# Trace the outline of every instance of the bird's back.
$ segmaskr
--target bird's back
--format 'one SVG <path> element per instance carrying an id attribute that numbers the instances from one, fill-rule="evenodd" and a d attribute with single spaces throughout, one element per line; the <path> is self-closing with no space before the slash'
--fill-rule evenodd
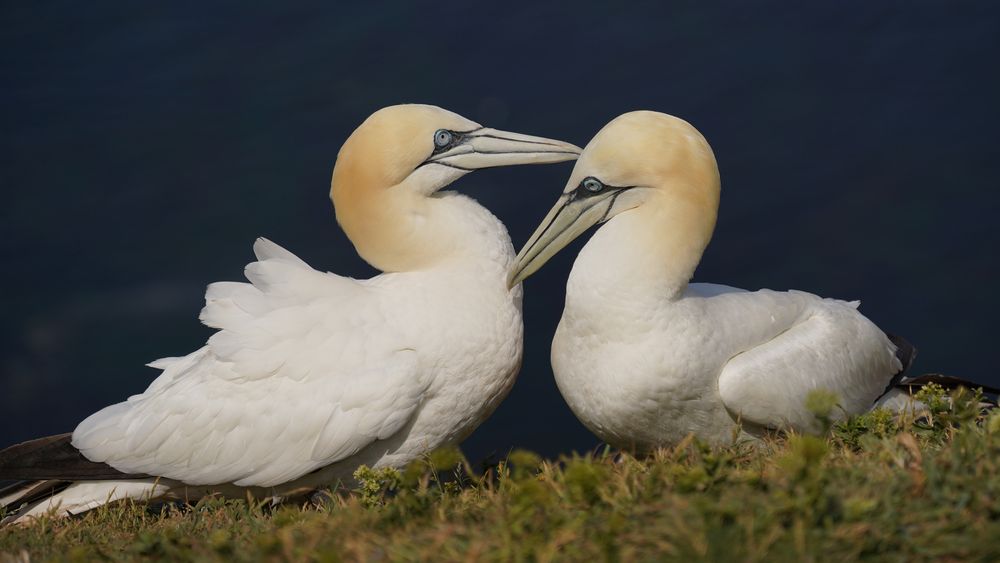
<path id="1" fill-rule="evenodd" d="M 881 331 L 856 310 L 856 304 L 820 298 L 806 292 L 761 290 L 752 292 L 713 284 L 690 284 L 680 299 L 663 301 L 656 307 L 635 307 L 601 295 L 574 295 L 566 309 L 552 344 L 552 364 L 560 390 L 576 414 L 599 436 L 618 445 L 646 447 L 674 443 L 692 432 L 704 439 L 725 443 L 732 439 L 738 419 L 752 426 L 806 426 L 804 399 L 810 390 L 823 387 L 842 394 L 845 406 L 858 413 L 871 405 L 899 367 L 895 362 L 892 345 Z"/>

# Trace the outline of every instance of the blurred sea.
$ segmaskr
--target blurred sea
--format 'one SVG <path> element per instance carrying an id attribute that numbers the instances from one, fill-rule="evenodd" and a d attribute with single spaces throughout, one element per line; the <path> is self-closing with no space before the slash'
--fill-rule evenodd
<path id="1" fill-rule="evenodd" d="M 938 371 L 1000 385 L 991 357 L 1000 309 L 996 287 L 1000 169 L 1000 72 L 1000 7 L 987 3 L 672 3 L 426 3 L 420 2 L 267 4 L 223 3 L 87 3 L 55 1 L 6 3 L 0 11 L 0 113 L 0 265 L 0 410 L 0 446 L 47 433 L 66 432 L 92 411 L 144 389 L 157 373 L 143 363 L 192 351 L 210 334 L 196 319 L 207 282 L 240 279 L 255 236 L 268 236 L 319 268 L 354 276 L 372 275 L 336 225 L 326 191 L 337 149 L 354 127 L 380 106 L 404 102 L 435 103 L 491 126 L 560 138 L 582 145 L 608 120 L 629 109 L 653 109 L 681 116 L 699 128 L 714 146 L 724 180 L 720 225 L 695 279 L 751 288 L 801 289 L 832 297 L 863 300 L 862 311 L 886 329 L 904 335 L 920 348 L 916 371 Z M 564 283 L 579 241 L 526 283 L 526 357 L 520 378 L 507 402 L 465 444 L 472 459 L 522 446 L 548 455 L 597 445 L 564 404 L 551 378 L 547 348 L 561 311 Z M 516 247 L 524 242 L 563 186 L 571 164 L 477 172 L 455 186 L 477 198 L 507 223 Z"/>

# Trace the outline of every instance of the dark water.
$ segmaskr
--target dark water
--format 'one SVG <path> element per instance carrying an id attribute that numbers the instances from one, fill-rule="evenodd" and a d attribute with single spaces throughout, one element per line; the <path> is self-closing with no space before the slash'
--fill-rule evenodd
<path id="1" fill-rule="evenodd" d="M 195 321 L 205 283 L 240 277 L 255 236 L 264 235 L 291 249 L 316 267 L 354 276 L 371 275 L 334 222 L 326 194 L 337 148 L 356 125 L 380 106 L 411 101 L 435 103 L 491 126 L 561 138 L 583 145 L 607 120 L 628 109 L 655 109 L 682 116 L 700 128 L 716 150 L 723 176 L 723 205 L 716 235 L 696 278 L 745 287 L 796 288 L 863 302 L 863 311 L 882 326 L 906 336 L 920 347 L 917 370 L 946 372 L 1000 385 L 992 360 L 1000 305 L 996 292 L 1000 164 L 1000 9 L 959 3 L 742 3 L 707 9 L 701 2 L 592 7 L 579 3 L 365 3 L 349 6 L 326 2 L 295 7 L 247 8 L 245 3 L 147 5 L 143 3 L 7 2 L 0 15 L 2 69 L 0 157 L 0 284 L 0 444 L 66 430 L 95 409 L 144 389 L 156 372 L 141 365 L 160 356 L 187 354 L 210 334 Z M 526 363 L 511 397 L 465 445 L 472 457 L 521 445 L 548 454 L 591 447 L 596 442 L 568 411 L 552 382 L 547 347 L 560 313 L 563 285 L 579 242 L 526 284 Z M 572 165 L 479 171 L 456 185 L 484 203 L 508 224 L 516 246 L 522 244 L 563 185 Z"/>

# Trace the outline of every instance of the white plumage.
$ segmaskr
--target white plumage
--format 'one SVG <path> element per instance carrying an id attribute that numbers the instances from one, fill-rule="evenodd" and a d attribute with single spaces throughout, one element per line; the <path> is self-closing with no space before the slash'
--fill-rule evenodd
<path id="1" fill-rule="evenodd" d="M 846 412 L 857 413 L 871 408 L 901 367 L 892 342 L 855 308 L 857 304 L 818 297 L 804 292 L 746 291 L 709 284 L 691 284 L 678 299 L 663 299 L 659 305 L 637 307 L 608 287 L 589 284 L 585 260 L 577 260 L 567 288 L 567 304 L 552 344 L 552 363 L 557 385 L 570 407 L 591 431 L 610 444 L 641 449 L 676 443 L 691 433 L 711 442 L 728 443 L 737 435 L 738 422 L 753 433 L 764 428 L 794 428 L 801 431 L 816 430 L 816 417 L 806 409 L 805 400 L 811 390 L 824 389 L 837 393 Z M 614 315 L 623 322 L 607 322 Z"/>
<path id="2" fill-rule="evenodd" d="M 591 225 L 604 222 L 578 255 L 569 278 L 564 312 L 552 344 L 552 363 L 558 387 L 572 410 L 591 431 L 610 444 L 642 450 L 678 442 L 690 433 L 713 443 L 726 443 L 770 429 L 814 430 L 818 422 L 806 406 L 806 397 L 814 390 L 830 390 L 840 398 L 838 414 L 863 412 L 871 408 L 903 367 L 889 338 L 857 310 L 859 303 L 825 299 L 801 291 L 749 291 L 713 284 L 688 284 L 714 229 L 719 197 L 719 177 L 714 157 L 705 139 L 690 125 L 669 115 L 636 111 L 613 120 L 586 147 L 559 202 L 522 250 L 511 281 L 518 283 Z"/>
<path id="3" fill-rule="evenodd" d="M 520 287 L 508 292 L 503 280 L 514 254 L 506 248 L 507 262 L 456 263 L 453 268 L 422 272 L 392 273 L 361 281 L 317 271 L 270 241 L 261 239 L 253 246 L 258 259 L 245 269 L 252 284 L 224 282 L 210 285 L 201 317 L 206 325 L 219 329 L 203 348 L 185 357 L 161 360 L 155 364 L 164 370 L 147 391 L 89 416 L 75 430 L 72 443 L 90 460 L 104 462 L 125 473 L 144 473 L 195 485 L 232 484 L 243 487 L 276 487 L 353 456 L 414 423 L 401 443 L 383 446 L 386 459 L 403 463 L 443 443 L 452 441 L 483 420 L 512 385 L 521 355 Z M 503 227 L 496 221 L 492 234 L 499 251 L 505 244 Z M 419 421 L 414 415 L 419 406 L 434 411 L 435 416 Z M 449 199 L 471 209 L 478 204 L 456 194 Z M 464 378 L 477 382 L 474 393 L 459 381 Z M 348 478 L 355 467 L 349 466 L 339 478 Z"/>
<path id="4" fill-rule="evenodd" d="M 253 246 L 258 260 L 245 267 L 248 283 L 220 282 L 209 286 L 200 320 L 218 330 L 202 348 L 184 357 L 161 359 L 149 365 L 164 371 L 144 392 L 93 414 L 76 428 L 71 442 L 90 462 L 102 462 L 125 474 L 146 474 L 154 477 L 100 482 L 76 481 L 62 492 L 18 515 L 22 519 L 59 507 L 60 513 L 76 513 L 118 498 L 195 499 L 212 491 L 232 496 L 285 497 L 349 479 L 357 466 L 401 466 L 433 449 L 462 440 L 492 412 L 514 384 L 522 353 L 521 288 L 508 289 L 506 278 L 515 256 L 503 223 L 469 197 L 437 190 L 473 169 L 501 165 L 574 159 L 580 150 L 566 143 L 487 129 L 454 114 L 429 106 L 397 106 L 378 111 L 350 137 L 339 155 L 332 191 L 340 222 L 365 259 L 388 272 L 364 281 L 316 271 L 290 252 L 263 238 Z"/>
<path id="5" fill-rule="evenodd" d="M 241 486 L 275 486 L 350 456 L 375 441 L 388 439 L 408 421 L 431 380 L 428 370 L 420 368 L 415 349 L 427 347 L 387 323 L 385 295 L 370 287 L 384 281 L 378 278 L 363 282 L 315 271 L 292 254 L 262 238 L 253 246 L 258 260 L 245 268 L 250 284 L 224 282 L 210 285 L 201 318 L 207 326 L 219 329 L 205 347 L 185 357 L 156 363 L 164 372 L 146 392 L 98 412 L 83 421 L 74 432 L 73 442 L 90 460 L 106 462 L 124 472 L 157 475 L 194 485 L 232 483 Z"/>

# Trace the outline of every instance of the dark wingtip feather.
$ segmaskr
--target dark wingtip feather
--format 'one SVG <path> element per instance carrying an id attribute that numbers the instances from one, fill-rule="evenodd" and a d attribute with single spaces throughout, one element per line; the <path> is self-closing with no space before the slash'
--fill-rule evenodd
<path id="1" fill-rule="evenodd" d="M 56 480 L 42 480 L 38 481 L 24 481 L 3 487 L 0 491 L 0 498 L 7 497 L 13 498 L 2 507 L 8 512 L 8 516 L 16 520 L 16 512 L 26 505 L 30 505 L 50 497 L 66 489 L 71 483 L 70 481 Z M 5 518 L 1 524 L 6 522 L 7 518 Z"/>
<path id="2" fill-rule="evenodd" d="M 0 452 L 0 479 L 21 480 L 101 480 L 149 477 L 143 474 L 127 474 L 119 471 L 107 464 L 89 460 L 71 444 L 71 434 L 67 433 L 32 440 L 11 446 Z"/>
<path id="3" fill-rule="evenodd" d="M 957 377 L 934 373 L 911 377 L 904 377 L 897 386 L 900 387 L 922 387 L 930 383 L 935 383 L 946 389 L 953 389 L 959 387 L 965 387 L 969 389 L 974 389 L 981 388 L 985 394 L 994 395 L 1000 395 L 1000 388 L 998 388 Z"/>
<path id="4" fill-rule="evenodd" d="M 891 391 L 899 385 L 910 368 L 918 350 L 906 339 L 891 333 L 885 332 L 886 337 L 896 346 L 895 355 L 900 362 L 902 367 L 890 380 L 881 394 L 872 403 L 876 403 Z"/>
<path id="5" fill-rule="evenodd" d="M 886 332 L 885 334 L 896 347 L 896 356 L 902 364 L 902 369 L 893 378 L 883 395 L 894 388 L 919 388 L 931 383 L 935 383 L 947 389 L 953 389 L 961 386 L 970 389 L 982 388 L 983 392 L 990 395 L 1000 395 L 1000 389 L 960 378 L 934 373 L 911 377 L 906 376 L 917 354 L 917 349 L 906 339 L 894 334 Z"/>
<path id="6" fill-rule="evenodd" d="M 889 339 L 896 347 L 896 356 L 902 364 L 902 368 L 898 375 L 901 376 L 909 370 L 917 354 L 917 349 L 908 341 L 904 338 L 891 333 L 885 333 Z"/>

